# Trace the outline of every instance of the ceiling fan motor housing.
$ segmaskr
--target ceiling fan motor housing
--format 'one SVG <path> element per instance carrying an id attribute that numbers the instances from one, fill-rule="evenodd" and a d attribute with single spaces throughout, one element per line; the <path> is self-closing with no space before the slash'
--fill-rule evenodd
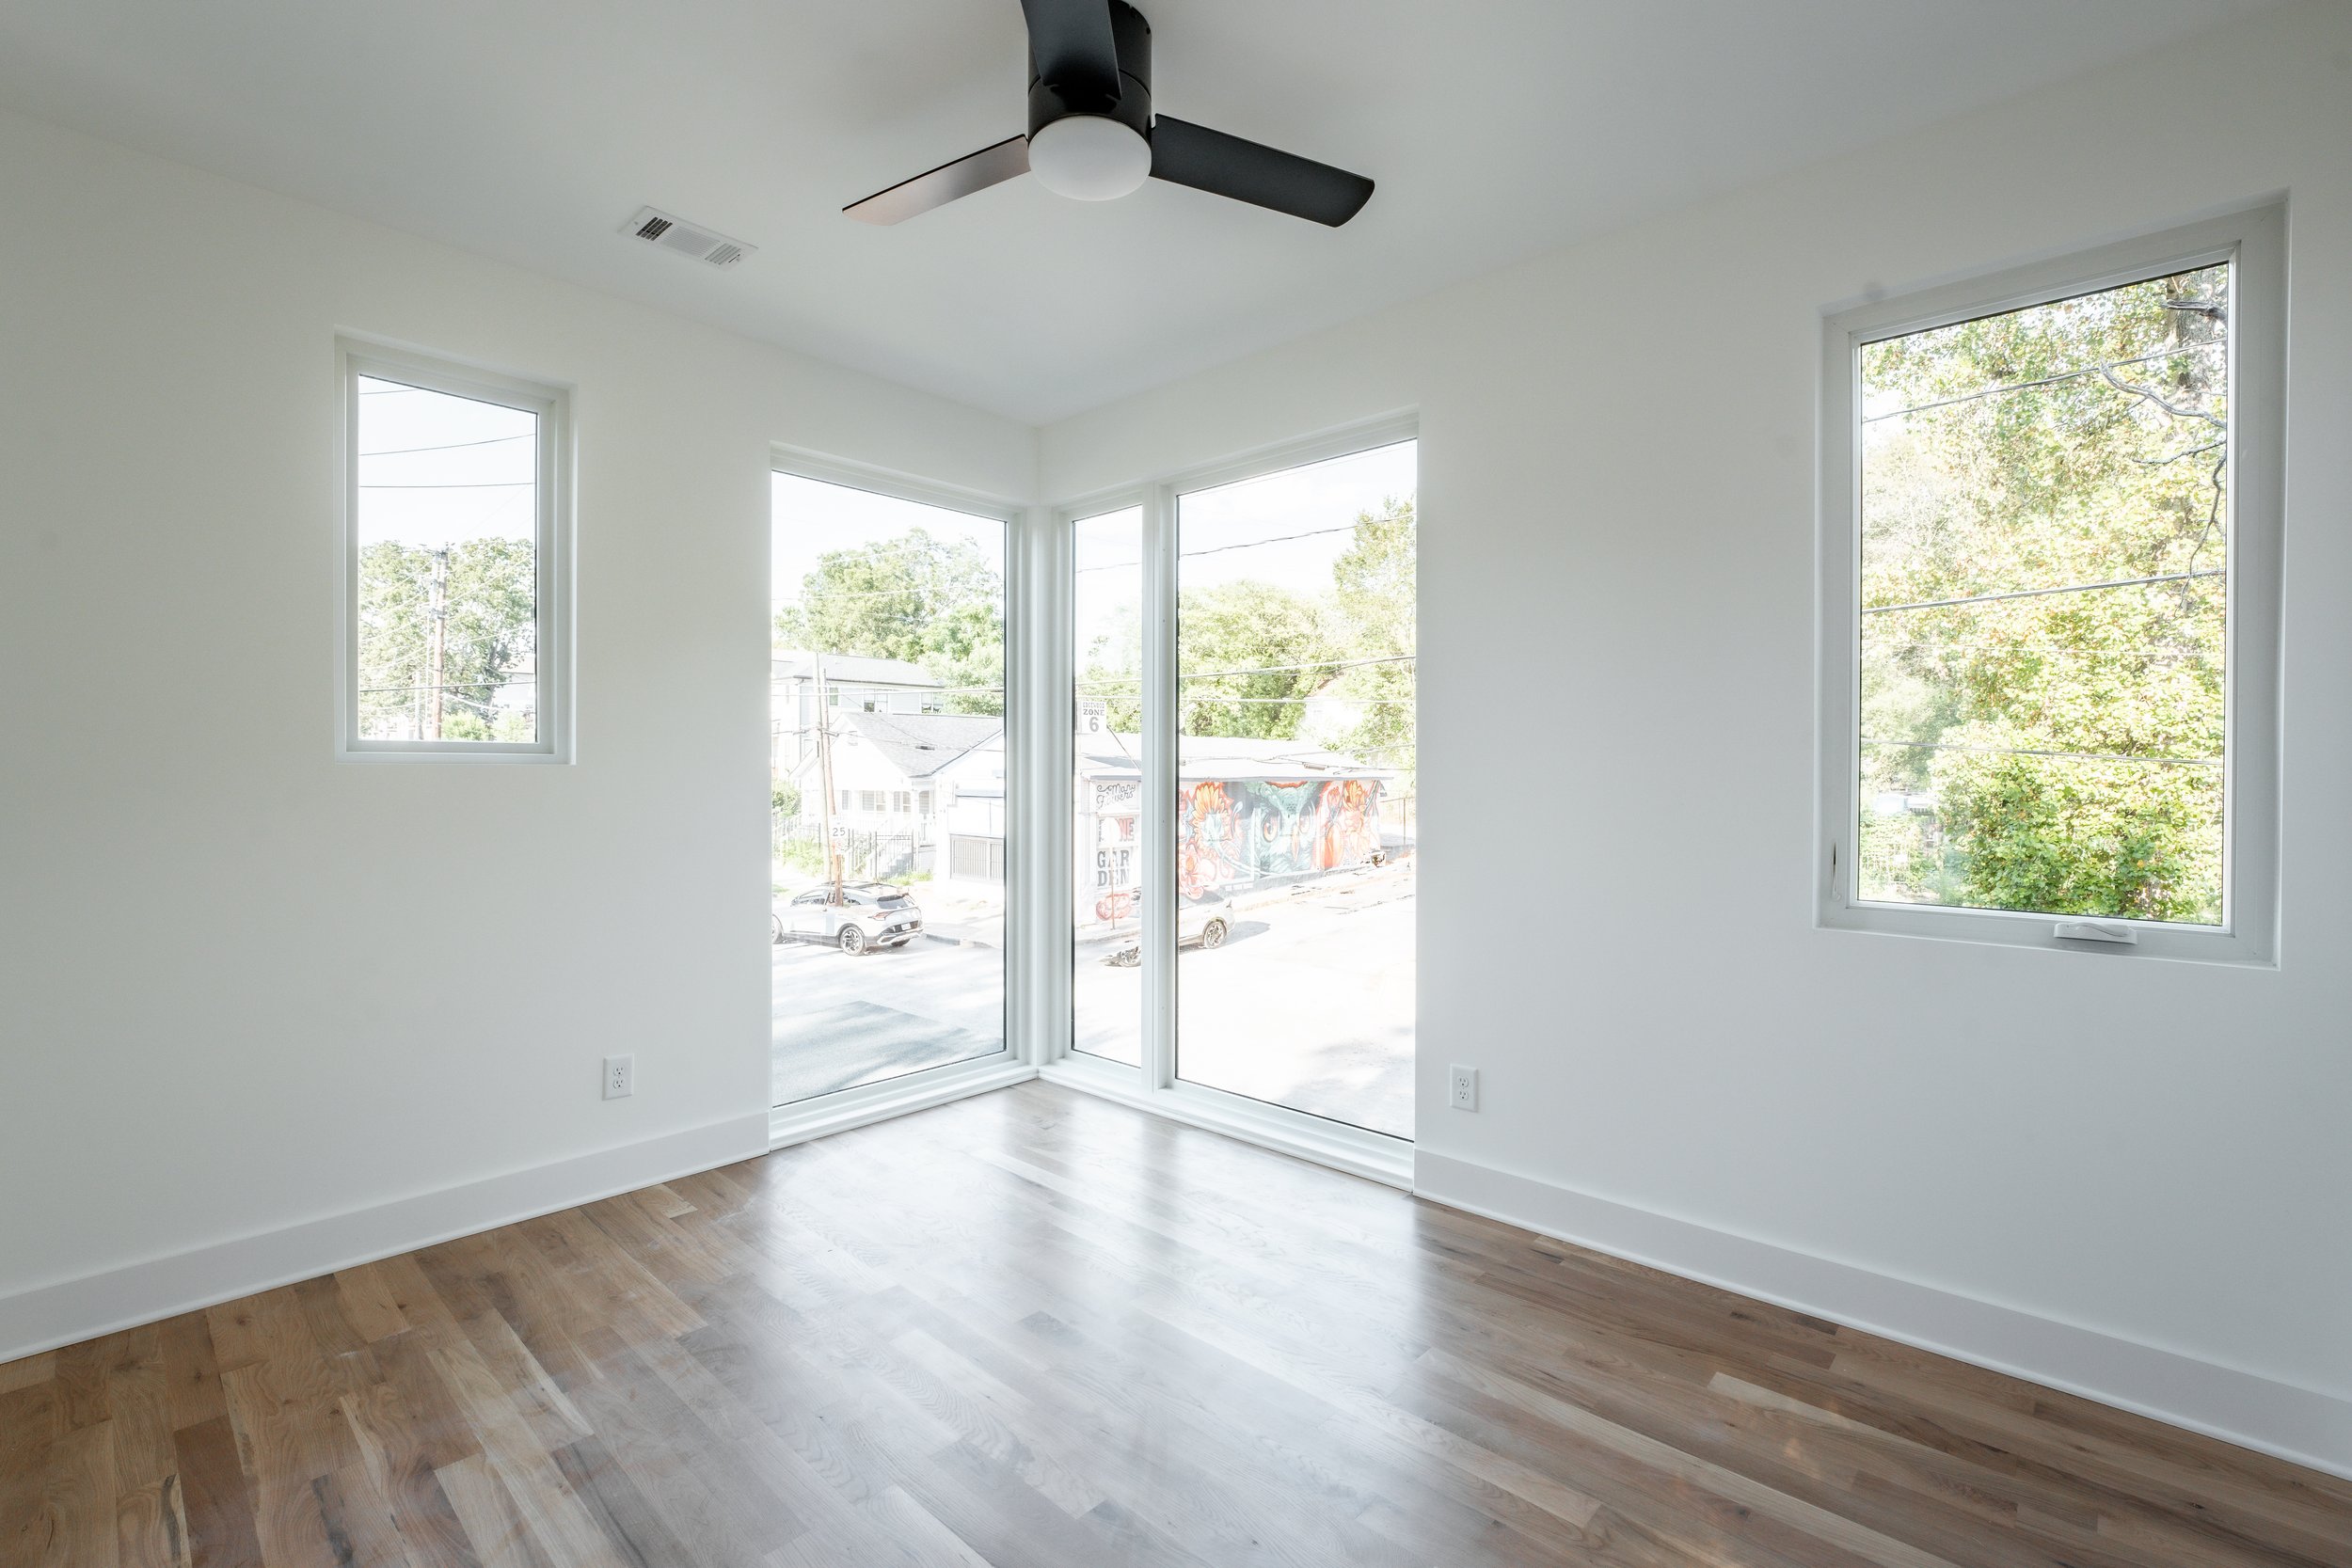
<path id="1" fill-rule="evenodd" d="M 1375 187 L 1370 178 L 1170 116 L 1154 118 L 1152 93 L 1152 25 L 1127 0 L 1020 0 L 1030 39 L 1027 134 L 1010 137 L 884 189 L 844 209 L 861 221 L 891 225 L 1025 174 L 1056 196 L 1098 203 L 1126 197 L 1154 179 L 1330 226 L 1344 225 L 1366 204 Z"/>
<path id="2" fill-rule="evenodd" d="M 1033 138 L 1050 123 L 1073 115 L 1092 115 L 1116 119 L 1149 140 L 1152 127 L 1151 90 L 1152 29 L 1143 15 L 1123 0 L 1111 0 L 1109 8 L 1120 78 L 1120 95 L 1114 101 L 1073 98 L 1042 81 L 1033 52 L 1028 97 L 1028 135 Z"/>

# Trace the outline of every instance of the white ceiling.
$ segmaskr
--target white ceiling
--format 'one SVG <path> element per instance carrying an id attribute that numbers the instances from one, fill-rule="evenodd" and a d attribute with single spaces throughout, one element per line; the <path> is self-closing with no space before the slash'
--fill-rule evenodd
<path id="1" fill-rule="evenodd" d="M 1054 419 L 1615 226 L 1993 101 L 2265 7 L 2254 0 L 1141 0 L 1155 30 L 1155 102 L 1164 111 L 1367 173 L 1379 186 L 1364 214 L 1338 231 L 1157 182 L 1113 204 L 1069 203 L 1024 178 L 892 229 L 843 218 L 845 202 L 1024 129 L 1025 43 L 1015 0 L 0 0 L 0 101 L 31 114 L 1036 422 Z M 629 241 L 618 228 L 640 204 L 654 204 L 763 247 L 725 273 Z"/>

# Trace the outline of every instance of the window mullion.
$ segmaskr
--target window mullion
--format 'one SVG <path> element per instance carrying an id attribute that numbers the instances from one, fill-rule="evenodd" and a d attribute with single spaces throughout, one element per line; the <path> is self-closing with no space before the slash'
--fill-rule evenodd
<path id="1" fill-rule="evenodd" d="M 1142 1065 L 1146 1091 L 1165 1089 L 1175 1082 L 1174 804 L 1177 787 L 1176 621 L 1177 531 L 1174 492 L 1170 485 L 1155 485 L 1146 499 L 1143 522 L 1144 618 L 1140 844 L 1143 890 L 1140 935 L 1144 1001 Z"/>
<path id="2" fill-rule="evenodd" d="M 1015 522 L 1008 631 L 1007 717 L 1018 758 L 1008 826 L 1012 830 L 1007 931 L 1013 993 L 1022 1000 L 1014 1036 L 1020 1053 L 1039 1064 L 1057 1056 L 1070 1039 L 1070 945 L 1072 873 L 1068 859 L 1072 768 L 1071 558 L 1068 527 L 1043 509 L 1028 509 Z"/>

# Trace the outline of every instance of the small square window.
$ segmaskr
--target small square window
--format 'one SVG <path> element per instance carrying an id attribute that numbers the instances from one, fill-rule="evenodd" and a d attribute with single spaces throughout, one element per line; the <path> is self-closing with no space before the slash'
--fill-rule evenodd
<path id="1" fill-rule="evenodd" d="M 1874 306 L 1829 323 L 1824 374 L 1824 924 L 2098 951 L 2268 962 L 2275 918 L 2276 724 L 2283 325 L 2280 224 L 2276 211 L 2202 226 L 1959 290 Z"/>
<path id="2" fill-rule="evenodd" d="M 567 578 L 565 563 L 566 397 L 561 390 L 348 341 L 341 346 L 345 418 L 344 755 L 562 760 L 568 755 Z"/>

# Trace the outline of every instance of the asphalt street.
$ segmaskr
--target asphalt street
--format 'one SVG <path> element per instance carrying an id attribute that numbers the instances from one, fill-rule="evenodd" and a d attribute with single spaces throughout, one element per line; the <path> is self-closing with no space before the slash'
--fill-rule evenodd
<path id="1" fill-rule="evenodd" d="M 1213 951 L 1184 950 L 1178 962 L 1178 1072 L 1184 1079 L 1402 1136 L 1411 1136 L 1414 998 L 1413 886 L 1409 865 L 1334 879 L 1242 901 L 1226 945 Z M 831 948 L 787 942 L 773 950 L 773 1061 L 778 1104 L 1002 1050 L 1002 952 L 996 946 L 924 938 L 903 949 L 850 957 Z M 1141 971 L 1103 963 L 1113 944 L 1096 942 L 1075 954 L 1075 1044 L 1079 1050 L 1131 1063 L 1139 1059 Z"/>

